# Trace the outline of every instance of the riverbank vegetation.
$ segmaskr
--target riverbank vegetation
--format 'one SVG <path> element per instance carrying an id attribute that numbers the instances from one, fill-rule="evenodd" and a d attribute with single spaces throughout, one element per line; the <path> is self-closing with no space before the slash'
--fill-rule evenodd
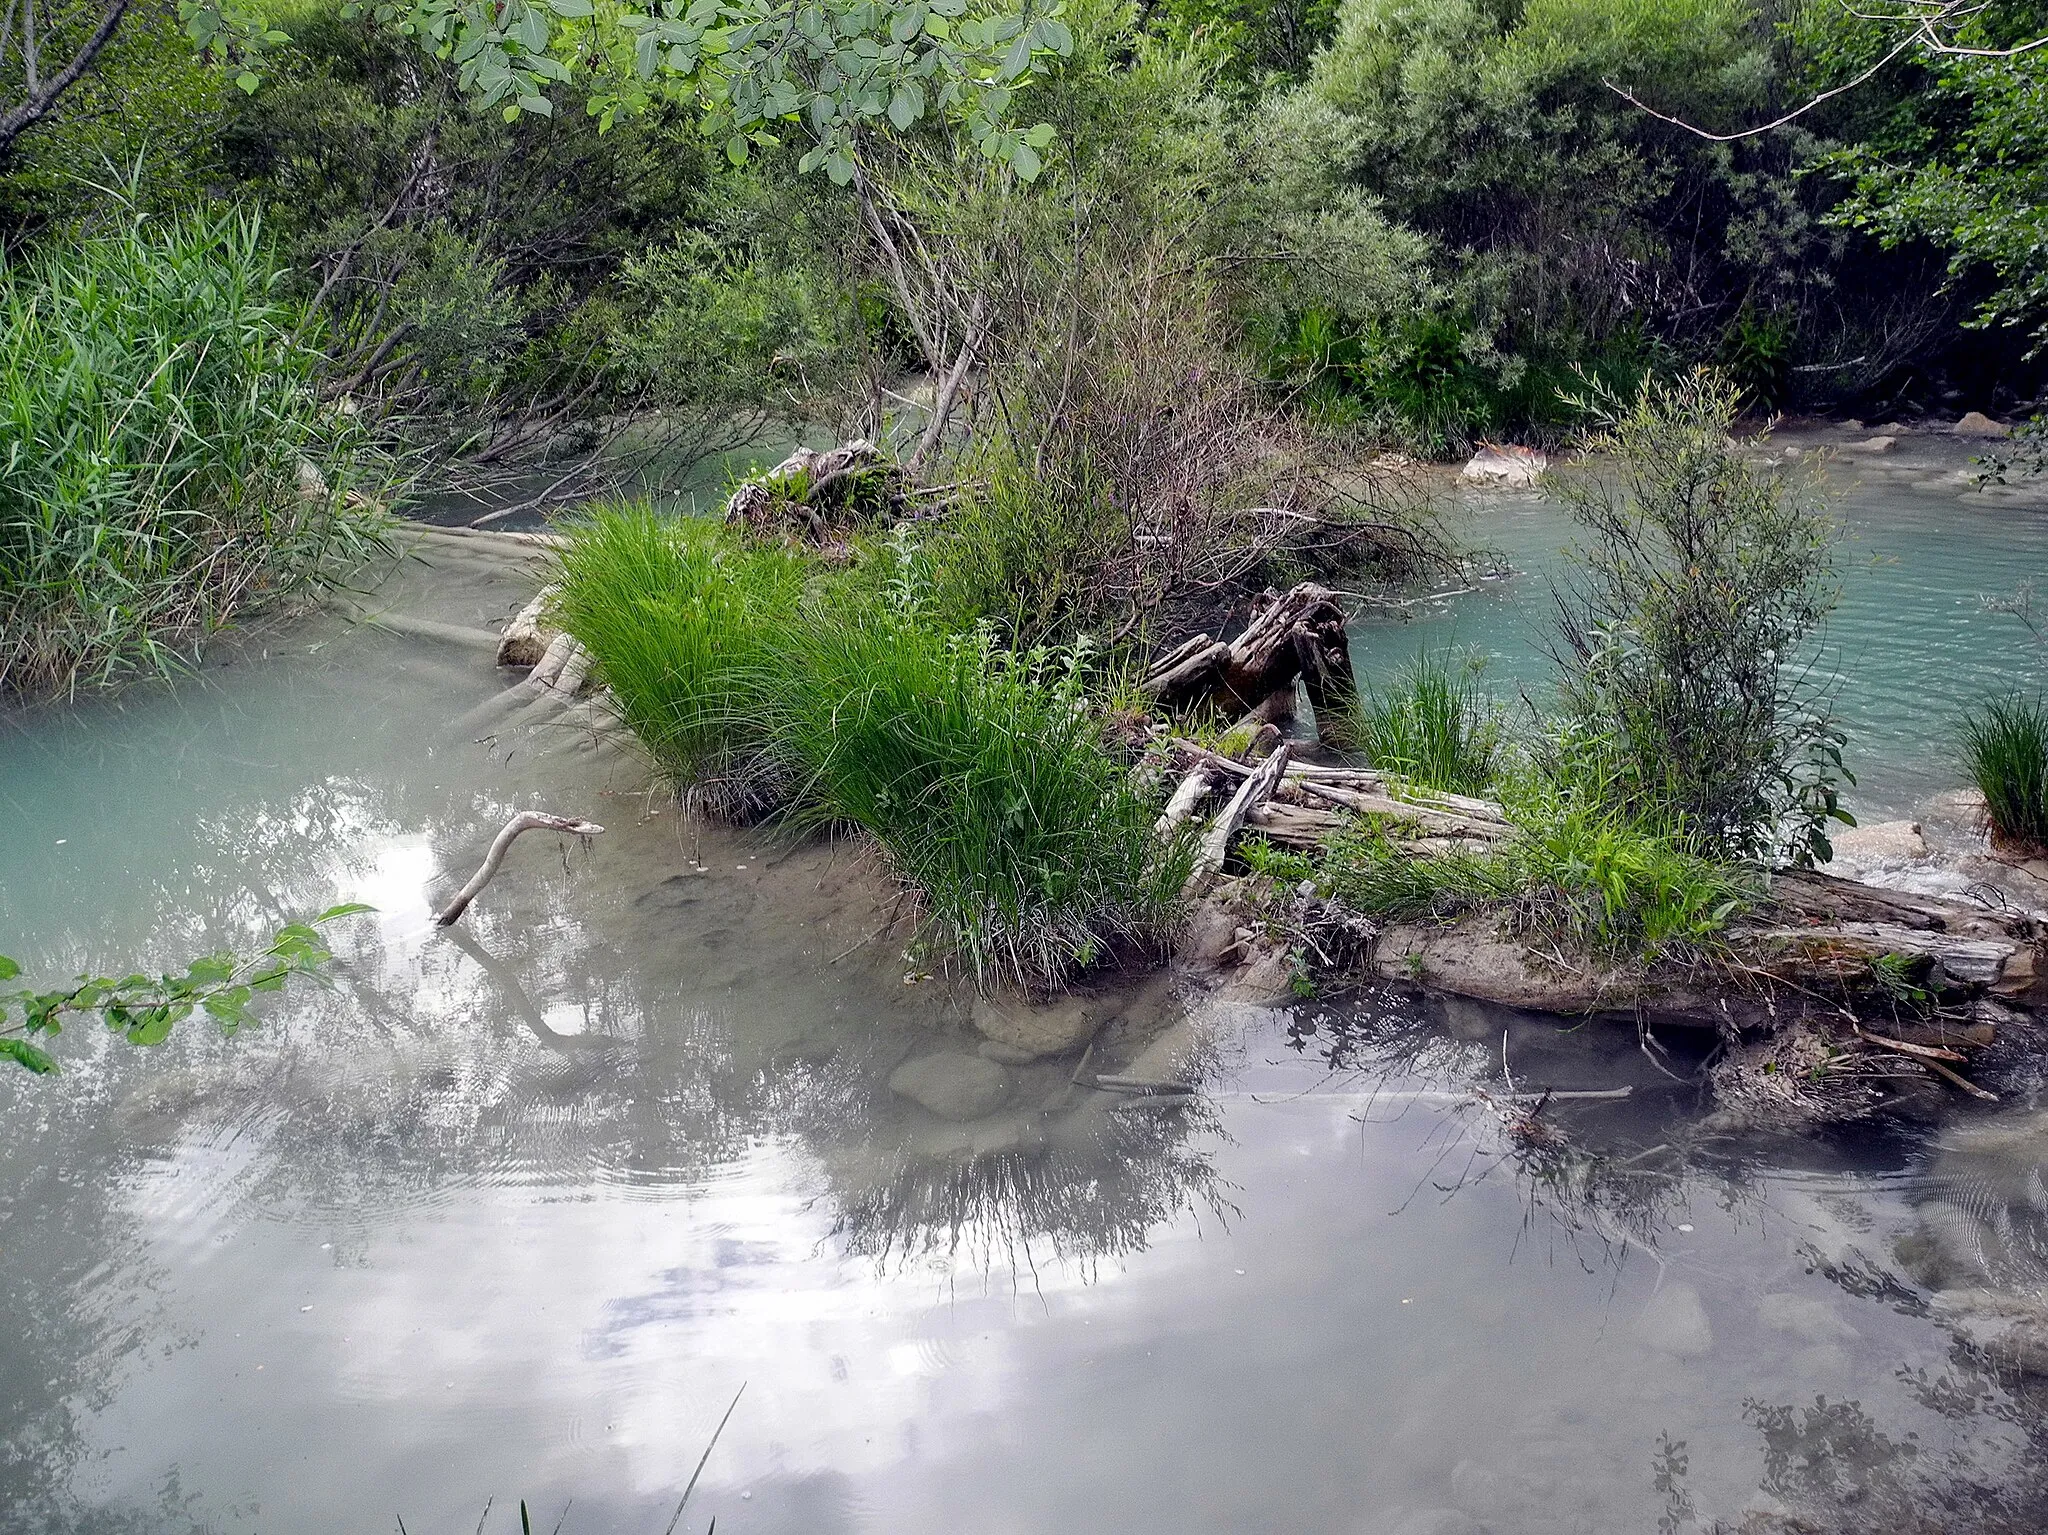
<path id="1" fill-rule="evenodd" d="M 196 640 L 259 600 L 292 592 L 375 540 L 377 513 L 353 499 L 358 433 L 319 401 L 316 379 L 321 356 L 256 215 L 235 212 L 147 217 L 131 210 L 107 226 L 41 247 L 0 265 L 0 582 L 0 688 L 61 692 L 176 665 Z"/>

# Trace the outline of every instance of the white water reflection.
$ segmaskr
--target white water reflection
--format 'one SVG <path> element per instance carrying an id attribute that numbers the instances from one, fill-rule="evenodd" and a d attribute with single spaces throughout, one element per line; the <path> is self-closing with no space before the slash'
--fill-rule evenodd
<path id="1" fill-rule="evenodd" d="M 746 1386 L 696 1505 L 724 1531 L 1533 1531 L 1654 1530 L 1658 1520 L 1882 1515 L 1883 1528 L 2038 1529 L 2035 1387 L 1979 1366 L 1937 1319 L 1898 1245 L 1964 1211 L 2000 1230 L 1977 1189 L 2024 1202 L 2025 1179 L 1987 1182 L 1980 1140 L 1927 1175 L 1911 1140 L 1767 1144 L 1717 1142 L 1627 1038 L 1394 997 L 1236 1021 L 1201 1105 L 1128 1113 L 1069 1083 L 1064 1062 L 1013 1071 L 1011 1103 L 978 1125 L 942 1124 L 885 1088 L 906 1056 L 971 1047 L 957 997 L 903 980 L 878 887 L 846 851 L 687 839 L 645 803 L 632 763 L 570 737 L 466 740 L 444 728 L 492 684 L 474 665 L 363 635 L 68 726 L 32 721 L 0 742 L 3 947 L 43 970 L 133 953 L 165 957 L 354 895 L 381 909 L 345 934 L 338 976 L 232 1043 L 188 1027 L 158 1052 L 67 1047 L 62 1079 L 0 1078 L 0 1270 L 20 1320 L 0 1361 L 0 1508 L 9 1531 L 138 1530 L 471 1530 L 487 1497 L 503 1531 L 520 1496 L 569 1532 L 658 1531 L 727 1404 Z M 538 798 L 614 828 L 587 850 L 529 843 L 458 929 L 431 926 L 432 896 L 466 874 L 508 808 Z M 1518 1084 L 1636 1092 L 1554 1110 L 1571 1148 L 1532 1154 L 1462 1091 L 1497 1078 L 1505 1031 Z"/>

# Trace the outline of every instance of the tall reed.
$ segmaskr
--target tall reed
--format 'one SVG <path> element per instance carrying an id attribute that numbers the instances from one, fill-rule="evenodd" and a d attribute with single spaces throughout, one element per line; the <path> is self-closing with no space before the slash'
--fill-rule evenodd
<path id="1" fill-rule="evenodd" d="M 2041 699 L 2015 694 L 1988 702 L 1965 715 L 1961 735 L 1966 769 L 1985 798 L 1993 830 L 2003 840 L 2035 848 L 2048 847 L 2048 707 Z"/>
<path id="2" fill-rule="evenodd" d="M 767 753 L 775 693 L 786 673 L 785 641 L 806 576 L 800 558 L 779 546 L 749 547 L 710 522 L 660 517 L 644 502 L 596 507 L 575 527 L 558 563 L 557 618 L 596 658 L 623 718 L 667 772 L 701 808 L 730 817 L 766 809 L 778 796 L 774 761 Z"/>
<path id="3" fill-rule="evenodd" d="M 1464 793 L 1479 793 L 1488 787 L 1495 773 L 1503 738 L 1500 714 L 1483 687 L 1476 662 L 1447 650 L 1423 652 L 1407 663 L 1388 684 L 1363 686 L 1346 722 L 1352 739 L 1374 764 L 1421 787 Z"/>
<path id="4" fill-rule="evenodd" d="M 1168 924 L 1191 859 L 1183 846 L 1162 851 L 1151 829 L 1158 807 L 1105 745 L 1099 720 L 1085 696 L 1077 652 L 1000 650 L 986 626 L 970 635 L 940 633 L 903 614 L 869 602 L 831 606 L 800 626 L 777 727 L 780 745 L 804 777 L 796 807 L 799 818 L 855 824 L 873 836 L 901 877 L 920 892 L 929 917 L 962 950 L 978 979 L 1052 983 L 1100 958 L 1115 940 L 1155 938 Z"/>
<path id="5" fill-rule="evenodd" d="M 154 220 L 132 213 L 121 223 L 0 265 L 0 689 L 64 692 L 134 673 L 173 670 L 205 633 L 227 623 L 249 604 L 316 580 L 332 557 L 361 553 L 379 519 L 347 496 L 353 461 L 348 421 L 322 408 L 315 385 L 321 358 L 301 307 L 283 297 L 282 278 L 255 215 L 228 211 Z"/>

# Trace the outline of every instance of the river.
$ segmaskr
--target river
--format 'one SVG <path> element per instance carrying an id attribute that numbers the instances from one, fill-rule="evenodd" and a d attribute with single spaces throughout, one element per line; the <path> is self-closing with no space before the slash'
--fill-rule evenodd
<path id="1" fill-rule="evenodd" d="M 0 1526 L 13 1533 L 518 1530 L 520 1498 L 543 1530 L 660 1533 L 709 1445 L 681 1530 L 743 1532 L 1329 1531 L 1341 1535 L 1744 1529 L 2039 1530 L 2048 1520 L 2042 1385 L 1965 1346 L 1936 1313 L 1936 1291 L 1982 1282 L 2048 1297 L 2048 1117 L 2030 1100 L 1929 1125 L 1775 1140 L 1721 1133 L 1629 1034 L 1378 992 L 1265 1012 L 1195 1002 L 1216 1039 L 1199 1102 L 1149 1113 L 1070 1084 L 1070 1063 L 1012 1069 L 1006 1105 L 971 1124 L 942 1122 L 886 1087 L 906 1058 L 973 1049 L 961 999 L 906 958 L 884 884 L 853 850 L 682 827 L 627 750 L 572 723 L 477 714 L 499 685 L 477 653 L 319 618 L 249 633 L 180 685 L 0 717 L 0 942 L 34 977 L 175 960 L 349 898 L 378 908 L 338 929 L 331 985 L 298 988 L 234 1041 L 189 1022 L 164 1047 L 137 1051 L 74 1024 L 57 1079 L 0 1076 L 0 1277 L 12 1311 L 0 1365 Z M 2044 565 L 2048 529 L 2010 497 L 1970 500 L 1945 464 L 1868 473 L 1844 505 L 1860 543 L 1837 630 L 1868 806 L 1887 810 L 1951 782 L 1936 726 L 2022 649 L 1974 603 Z M 503 620 L 528 588 L 518 560 L 430 551 L 360 600 L 472 627 Z M 1511 652 L 1542 595 L 1529 576 L 1370 640 L 1368 668 L 1436 635 Z M 514 807 L 587 815 L 609 828 L 585 848 L 529 836 L 456 930 L 429 917 Z M 1502 1092 L 1504 1059 L 1517 1087 L 1632 1094 L 1553 1104 L 1565 1147 L 1517 1141 L 1468 1087 Z M 1473 504 L 1526 571 L 1543 569 L 1556 519 L 1513 496 Z"/>

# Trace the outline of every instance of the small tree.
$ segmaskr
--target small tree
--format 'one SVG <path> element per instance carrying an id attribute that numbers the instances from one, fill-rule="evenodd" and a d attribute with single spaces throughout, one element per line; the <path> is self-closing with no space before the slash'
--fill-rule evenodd
<path id="1" fill-rule="evenodd" d="M 1831 856 L 1827 823 L 1852 820 L 1838 804 L 1842 737 L 1831 716 L 1831 688 L 1815 676 L 1809 641 L 1837 596 L 1832 553 L 1835 528 L 1814 476 L 1751 463 L 1729 435 L 1737 412 L 1738 390 L 1720 376 L 1701 370 L 1670 384 L 1647 382 L 1631 404 L 1605 401 L 1606 430 L 1594 446 L 1610 457 L 1552 487 L 1589 540 L 1572 548 L 1573 574 L 1558 595 L 1558 658 L 1568 711 L 1611 745 L 1621 760 L 1614 790 L 1628 797 L 1633 812 L 1668 824 L 1719 855 L 1809 862 Z"/>

